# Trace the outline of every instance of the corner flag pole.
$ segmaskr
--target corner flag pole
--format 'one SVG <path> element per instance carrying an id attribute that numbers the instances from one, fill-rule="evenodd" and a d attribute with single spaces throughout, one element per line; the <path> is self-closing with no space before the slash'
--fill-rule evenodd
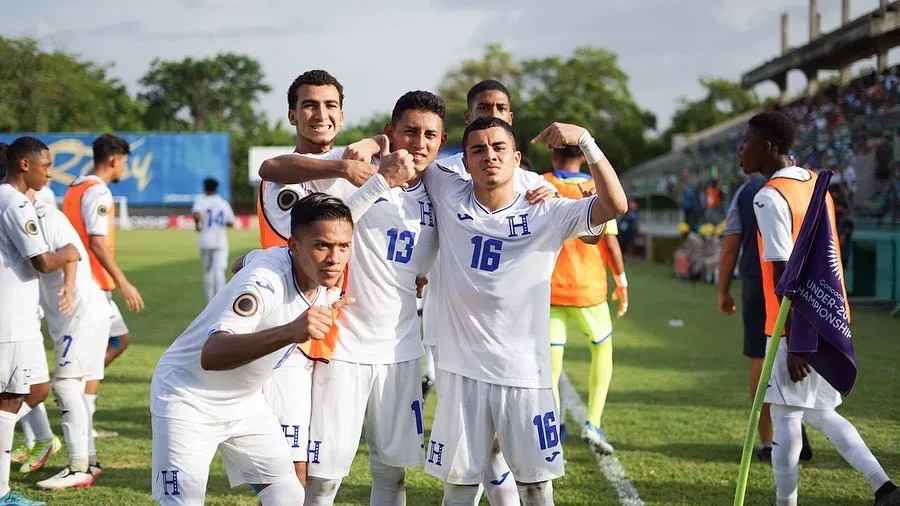
<path id="1" fill-rule="evenodd" d="M 734 506 L 743 506 L 745 497 L 750 466 L 761 410 L 766 394 L 767 386 L 770 378 L 781 337 L 772 337 L 767 346 L 763 365 L 751 410 L 744 442 L 734 501 Z M 783 296 L 772 334 L 774 336 L 781 336 L 791 307 L 791 301 L 789 297 Z"/>

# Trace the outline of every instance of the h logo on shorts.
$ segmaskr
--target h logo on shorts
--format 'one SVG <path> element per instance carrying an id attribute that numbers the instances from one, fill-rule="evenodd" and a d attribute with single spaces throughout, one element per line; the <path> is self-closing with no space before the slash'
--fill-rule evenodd
<path id="1" fill-rule="evenodd" d="M 178 483 L 178 470 L 161 470 L 160 472 L 162 475 L 163 482 L 164 494 L 168 496 L 170 495 L 173 496 L 180 495 Z M 171 478 L 167 477 L 170 472 L 171 474 Z"/>
<path id="2" fill-rule="evenodd" d="M 518 218 L 520 218 L 521 222 L 517 224 L 515 216 L 508 216 L 507 219 L 509 227 L 509 238 L 520 236 L 530 235 L 527 221 L 528 213 L 525 214 L 520 214 Z M 521 230 L 521 233 L 517 233 L 517 230 Z"/>
<path id="3" fill-rule="evenodd" d="M 429 453 L 428 462 L 436 465 L 441 467 L 442 457 L 442 453 L 444 448 L 444 444 L 433 440 L 430 440 L 430 449 Z"/>
<path id="4" fill-rule="evenodd" d="M 427 202 L 419 201 L 420 207 L 420 214 L 421 218 L 420 223 L 422 225 L 434 226 L 433 215 L 433 207 L 431 203 Z"/>
<path id="5" fill-rule="evenodd" d="M 308 441 L 308 463 L 318 464 L 320 463 L 319 458 L 319 453 L 321 441 Z"/>
<path id="6" fill-rule="evenodd" d="M 293 448 L 300 448 L 299 439 L 300 431 L 299 433 L 300 426 L 298 425 L 288 426 L 290 425 L 281 424 L 286 439 L 293 439 L 293 443 L 289 445 Z M 288 429 L 289 427 L 293 427 L 293 434 L 289 434 Z"/>

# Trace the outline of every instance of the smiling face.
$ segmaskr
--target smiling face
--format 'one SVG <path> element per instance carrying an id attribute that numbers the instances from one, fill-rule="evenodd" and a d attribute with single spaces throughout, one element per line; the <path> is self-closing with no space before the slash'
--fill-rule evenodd
<path id="1" fill-rule="evenodd" d="M 415 109 L 411 109 L 403 112 L 399 118 L 385 127 L 385 134 L 389 137 L 392 150 L 405 149 L 413 156 L 417 170 L 423 170 L 434 161 L 439 151 L 446 141 L 446 136 L 441 118 L 433 112 Z"/>
<path id="2" fill-rule="evenodd" d="M 494 127 L 470 132 L 466 140 L 463 162 L 467 170 L 471 175 L 475 188 L 492 189 L 506 185 L 511 183 L 515 168 L 519 165 L 521 158 L 521 153 L 516 150 L 514 138 L 507 130 L 501 127 Z"/>
<path id="3" fill-rule="evenodd" d="M 288 238 L 288 246 L 291 252 L 295 271 L 299 271 L 306 278 L 325 288 L 334 288 L 340 280 L 350 256 L 353 231 L 353 224 L 347 219 L 323 219 L 298 228 L 296 232 Z"/>
<path id="4" fill-rule="evenodd" d="M 297 100 L 293 109 L 289 110 L 289 121 L 295 128 L 298 138 L 312 146 L 330 149 L 335 138 L 339 132 L 344 120 L 339 90 L 335 86 L 329 85 L 302 85 L 297 91 Z"/>

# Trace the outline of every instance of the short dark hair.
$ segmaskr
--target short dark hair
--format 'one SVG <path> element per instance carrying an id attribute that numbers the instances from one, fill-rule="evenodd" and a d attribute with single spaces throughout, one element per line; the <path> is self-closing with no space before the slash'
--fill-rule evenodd
<path id="1" fill-rule="evenodd" d="M 19 161 L 26 158 L 36 155 L 45 150 L 49 150 L 48 146 L 40 140 L 31 136 L 23 136 L 16 139 L 5 148 L 6 168 L 5 172 L 13 171 L 18 172 Z"/>
<path id="2" fill-rule="evenodd" d="M 494 90 L 499 91 L 506 95 L 507 99 L 511 100 L 510 94 L 507 88 L 503 84 L 496 80 L 490 79 L 483 80 L 473 86 L 467 94 L 467 109 L 472 110 L 474 104 L 473 103 L 476 97 L 480 94 L 486 91 L 490 91 Z"/>
<path id="3" fill-rule="evenodd" d="M 427 91 L 417 90 L 407 92 L 398 99 L 393 109 L 391 117 L 391 123 L 394 124 L 399 120 L 404 112 L 408 110 L 418 110 L 433 113 L 440 117 L 443 126 L 445 121 L 446 111 L 446 107 L 442 98 L 435 94 Z"/>
<path id="4" fill-rule="evenodd" d="M 582 156 L 583 152 L 580 147 L 573 145 L 568 145 L 561 148 L 554 148 L 553 152 L 564 160 L 568 160 L 578 158 Z"/>
<path id="5" fill-rule="evenodd" d="M 307 71 L 301 74 L 293 81 L 288 90 L 287 97 L 289 109 L 293 109 L 297 106 L 298 92 L 299 88 L 304 85 L 317 86 L 333 86 L 337 89 L 339 96 L 339 105 L 343 107 L 344 94 L 343 87 L 337 79 L 325 70 L 316 69 Z"/>
<path id="6" fill-rule="evenodd" d="M 111 134 L 104 134 L 93 141 L 93 159 L 95 164 L 105 163 L 110 158 L 117 155 L 130 155 L 130 148 L 128 142 L 121 138 Z"/>
<path id="7" fill-rule="evenodd" d="M 318 221 L 335 219 L 348 221 L 352 225 L 353 221 L 350 209 L 338 198 L 322 193 L 314 192 L 302 198 L 295 203 L 291 209 L 291 230 L 293 234 L 299 227 L 306 226 L 314 222 Z"/>
<path id="8" fill-rule="evenodd" d="M 207 178 L 203 180 L 204 191 L 208 193 L 217 191 L 219 185 L 218 181 L 212 178 Z"/>
<path id="9" fill-rule="evenodd" d="M 794 144 L 796 137 L 796 130 L 790 118 L 785 114 L 779 111 L 766 111 L 753 116 L 748 123 L 756 135 L 762 139 L 771 142 L 777 149 L 780 154 L 787 155 Z"/>
<path id="10" fill-rule="evenodd" d="M 4 143 L 0 143 L 0 179 L 4 178 L 7 172 L 7 164 L 6 155 L 8 144 Z"/>
<path id="11" fill-rule="evenodd" d="M 483 117 L 472 121 L 466 128 L 463 134 L 462 142 L 463 152 L 465 153 L 467 146 L 467 140 L 470 133 L 476 131 L 484 130 L 497 127 L 502 128 L 507 131 L 511 138 L 512 138 L 514 147 L 516 143 L 515 135 L 510 124 L 499 118 L 491 117 Z"/>

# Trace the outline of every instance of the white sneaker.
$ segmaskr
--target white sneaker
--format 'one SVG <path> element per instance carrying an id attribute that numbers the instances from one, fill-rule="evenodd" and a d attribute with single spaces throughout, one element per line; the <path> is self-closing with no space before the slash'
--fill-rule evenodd
<path id="1" fill-rule="evenodd" d="M 68 488 L 83 488 L 91 486 L 95 478 L 87 472 L 80 472 L 72 471 L 68 466 L 54 476 L 36 483 L 36 487 L 46 490 L 52 490 Z"/>

